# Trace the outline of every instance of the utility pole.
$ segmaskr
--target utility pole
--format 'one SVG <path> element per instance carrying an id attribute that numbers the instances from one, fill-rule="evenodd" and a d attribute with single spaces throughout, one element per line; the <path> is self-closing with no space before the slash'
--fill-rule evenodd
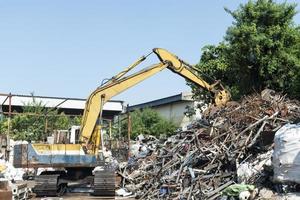
<path id="1" fill-rule="evenodd" d="M 130 157 L 130 141 L 132 129 L 131 122 L 131 116 L 129 111 L 127 111 L 127 116 L 128 124 L 127 122 L 128 126 L 128 132 L 127 136 L 128 142 L 128 157 Z"/>

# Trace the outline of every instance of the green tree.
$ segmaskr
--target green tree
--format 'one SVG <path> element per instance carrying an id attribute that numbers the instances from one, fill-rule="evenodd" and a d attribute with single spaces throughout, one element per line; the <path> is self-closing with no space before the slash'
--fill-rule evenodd
<path id="1" fill-rule="evenodd" d="M 300 27 L 294 24 L 293 19 L 296 14 L 296 4 L 284 3 L 277 3 L 271 0 L 258 0 L 256 1 L 250 1 L 243 5 L 240 5 L 238 9 L 232 12 L 228 9 L 224 9 L 233 17 L 234 22 L 228 29 L 223 41 L 216 45 L 208 45 L 203 48 L 203 53 L 197 66 L 203 74 L 207 74 L 211 77 L 222 81 L 228 88 L 235 99 L 243 95 L 255 91 L 259 91 L 267 87 L 278 91 L 282 91 L 288 94 L 292 97 L 300 97 Z M 191 85 L 196 96 L 200 94 L 194 85 Z"/>
<path id="2" fill-rule="evenodd" d="M 177 126 L 171 121 L 169 121 L 160 116 L 159 113 L 149 108 L 145 108 L 147 109 L 140 110 L 136 110 L 130 113 L 131 118 L 131 122 L 132 132 L 131 137 L 134 138 L 140 134 L 158 136 L 163 134 L 166 135 L 171 135 L 177 128 Z M 127 135 L 127 131 L 128 123 L 126 119 L 122 125 L 122 131 L 124 135 Z"/>
<path id="3" fill-rule="evenodd" d="M 0 119 L 0 134 L 4 134 L 7 133 L 8 123 L 7 118 L 3 117 Z"/>
<path id="4" fill-rule="evenodd" d="M 24 105 L 23 109 L 23 113 L 14 116 L 11 120 L 11 135 L 13 139 L 20 140 L 33 140 L 35 141 L 44 140 L 46 136 L 54 130 L 61 129 L 67 129 L 74 125 L 79 125 L 81 117 L 76 117 L 72 118 L 68 116 L 63 113 L 59 113 L 57 109 L 47 109 L 45 105 L 41 101 L 37 101 L 33 96 L 33 101 Z M 0 124 L 0 132 L 7 132 L 7 121 L 5 118 Z"/>
<path id="5" fill-rule="evenodd" d="M 11 127 L 12 131 L 11 135 L 14 139 L 21 140 L 41 140 L 45 132 L 45 118 L 40 115 L 44 114 L 44 107 L 41 102 L 37 101 L 36 101 L 34 97 L 32 103 L 30 103 L 24 104 L 23 111 L 23 113 L 14 116 L 11 121 Z"/>

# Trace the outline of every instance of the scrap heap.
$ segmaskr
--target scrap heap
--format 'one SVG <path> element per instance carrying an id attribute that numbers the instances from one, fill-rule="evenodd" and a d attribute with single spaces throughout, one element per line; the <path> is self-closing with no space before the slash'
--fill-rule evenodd
<path id="1" fill-rule="evenodd" d="M 134 193 L 138 199 L 217 199 L 225 188 L 235 183 L 241 183 L 267 186 L 270 181 L 270 176 L 267 169 L 267 162 L 271 159 L 274 134 L 277 130 L 285 124 L 294 122 L 300 119 L 300 103 L 294 100 L 290 100 L 269 90 L 265 90 L 262 95 L 257 94 L 244 97 L 240 103 L 232 102 L 225 108 L 219 109 L 211 109 L 204 115 L 203 119 L 192 124 L 188 130 L 179 132 L 166 140 L 161 140 L 157 139 L 143 142 L 148 149 L 147 154 L 130 159 L 127 164 L 119 169 L 119 173 L 123 178 L 120 187 L 125 188 L 130 192 Z"/>

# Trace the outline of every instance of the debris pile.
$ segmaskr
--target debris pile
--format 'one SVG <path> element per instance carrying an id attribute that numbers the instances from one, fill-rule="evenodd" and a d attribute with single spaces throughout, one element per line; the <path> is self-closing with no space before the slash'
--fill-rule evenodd
<path id="1" fill-rule="evenodd" d="M 23 180 L 23 175 L 25 170 L 20 168 L 20 169 L 15 168 L 12 164 L 2 159 L 0 159 L 0 178 L 2 178 L 6 180 L 11 181 Z"/>
<path id="2" fill-rule="evenodd" d="M 123 179 L 120 184 L 120 188 L 125 188 L 128 192 L 132 192 L 140 199 L 218 199 L 224 190 L 230 186 L 237 183 L 270 186 L 270 175 L 268 175 L 268 168 L 272 154 L 273 140 L 275 132 L 285 124 L 294 122 L 300 119 L 300 103 L 296 101 L 288 99 L 271 91 L 262 95 L 257 94 L 244 97 L 241 103 L 232 102 L 225 108 L 218 109 L 214 108 L 210 109 L 203 118 L 203 119 L 192 124 L 187 131 L 182 131 L 165 140 L 159 139 L 144 140 L 144 144 L 148 150 L 146 155 L 133 157 L 123 166 L 120 166 L 118 173 Z M 252 196 L 256 195 L 250 190 Z"/>

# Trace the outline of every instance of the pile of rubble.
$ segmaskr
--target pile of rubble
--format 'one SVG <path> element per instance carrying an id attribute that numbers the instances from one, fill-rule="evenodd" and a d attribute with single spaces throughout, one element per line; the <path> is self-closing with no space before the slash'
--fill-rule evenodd
<path id="1" fill-rule="evenodd" d="M 229 193 L 241 190 L 248 190 L 251 192 L 246 195 L 245 199 L 249 199 L 249 195 L 256 195 L 252 188 L 252 184 L 256 187 L 264 186 L 274 190 L 274 186 L 270 179 L 272 175 L 271 164 L 272 149 L 274 145 L 273 141 L 275 132 L 288 123 L 294 123 L 300 119 L 300 104 L 298 101 L 290 100 L 281 95 L 275 94 L 271 91 L 267 90 L 261 95 L 257 94 L 244 97 L 241 103 L 232 102 L 225 108 L 218 109 L 213 107 L 206 113 L 203 119 L 192 124 L 187 131 L 182 131 L 165 140 L 152 138 L 143 140 L 144 150 L 137 156 L 132 157 L 125 165 L 119 167 L 118 174 L 123 178 L 119 186 L 141 199 L 219 199 L 226 195 L 235 196 Z"/>

